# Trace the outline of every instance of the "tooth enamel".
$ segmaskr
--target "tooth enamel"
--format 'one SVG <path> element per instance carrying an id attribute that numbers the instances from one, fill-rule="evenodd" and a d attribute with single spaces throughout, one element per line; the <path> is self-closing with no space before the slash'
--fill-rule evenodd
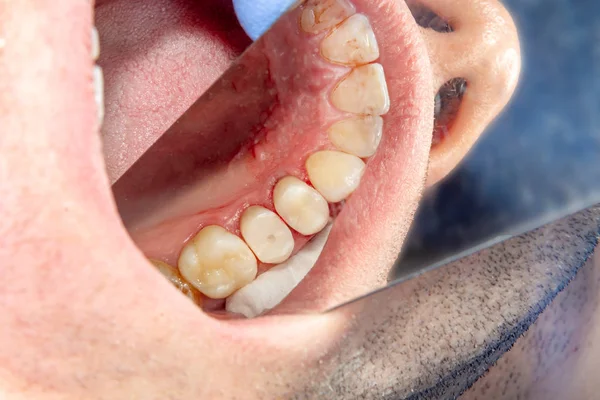
<path id="1" fill-rule="evenodd" d="M 255 280 L 229 297 L 226 302 L 226 311 L 241 314 L 249 318 L 255 317 L 276 306 L 292 291 L 314 266 L 325 245 L 332 226 L 331 223 L 306 244 L 299 252 L 285 262 L 274 267 L 263 273 Z"/>
<path id="2" fill-rule="evenodd" d="M 353 155 L 335 151 L 320 151 L 311 155 L 306 162 L 306 167 L 309 178 L 312 184 L 323 197 L 331 203 L 335 203 L 345 199 L 358 187 L 365 168 L 364 162 L 359 158 Z"/>
<path id="3" fill-rule="evenodd" d="M 195 303 L 199 305 L 202 303 L 201 294 L 187 282 L 182 277 L 177 269 L 170 265 L 161 261 L 151 259 L 150 262 L 181 292 Z"/>
<path id="4" fill-rule="evenodd" d="M 321 54 L 330 62 L 348 65 L 360 65 L 375 61 L 379 56 L 379 51 L 376 39 L 367 17 L 361 14 L 355 14 L 342 23 L 339 27 L 332 31 L 321 43 Z"/>
<path id="5" fill-rule="evenodd" d="M 96 61 L 98 58 L 100 53 L 99 36 L 96 27 L 92 27 L 92 28 L 91 51 L 93 60 Z"/>
<path id="6" fill-rule="evenodd" d="M 343 120 L 335 123 L 329 128 L 328 132 L 330 141 L 334 144 L 336 148 L 342 151 L 362 158 L 372 156 L 376 150 L 382 137 L 383 119 L 378 116 L 365 116 Z"/>
<path id="7" fill-rule="evenodd" d="M 257 206 L 252 206 L 245 210 L 241 217 L 240 224 L 240 230 L 243 238 L 259 260 L 265 263 L 280 263 L 288 259 L 292 252 L 294 247 L 294 241 L 290 230 L 277 214 L 263 207 Z"/>
<path id="8" fill-rule="evenodd" d="M 101 67 L 97 66 L 94 66 L 93 71 L 93 77 L 94 97 L 96 105 L 97 111 L 97 116 L 99 125 L 102 125 L 104 114 L 104 88 L 103 73 Z"/>
<path id="9" fill-rule="evenodd" d="M 309 0 L 302 13 L 300 22 L 302 29 L 306 32 L 315 34 L 331 28 L 337 25 L 355 13 L 355 8 L 351 3 L 345 0 Z"/>
<path id="10" fill-rule="evenodd" d="M 280 180 L 275 186 L 273 194 L 274 205 L 277 212 L 289 226 L 304 235 L 310 235 L 318 232 L 323 229 L 327 223 L 329 218 L 329 208 L 326 201 L 316 190 L 297 178 L 289 176 Z"/>
<path id="11" fill-rule="evenodd" d="M 379 64 L 368 64 L 356 68 L 341 81 L 338 84 L 331 94 L 331 101 L 334 106 L 343 111 L 350 112 L 355 114 L 382 115 L 388 112 L 390 103 L 383 67 Z"/>
<path id="12" fill-rule="evenodd" d="M 243 240 L 219 226 L 212 225 L 204 228 L 184 247 L 179 258 L 178 266 L 182 276 L 204 295 L 216 299 L 225 298 L 240 288 L 251 282 L 257 275 L 257 262 L 255 256 Z"/>

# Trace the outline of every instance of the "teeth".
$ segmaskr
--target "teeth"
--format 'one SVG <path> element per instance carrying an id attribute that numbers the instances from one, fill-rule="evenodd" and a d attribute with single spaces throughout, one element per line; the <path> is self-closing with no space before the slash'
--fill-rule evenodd
<path id="1" fill-rule="evenodd" d="M 259 260 L 265 263 L 280 263 L 288 259 L 292 252 L 294 247 L 294 241 L 290 230 L 277 214 L 263 207 L 257 206 L 252 206 L 245 210 L 241 217 L 240 226 L 241 234 L 245 241 Z"/>
<path id="2" fill-rule="evenodd" d="M 202 303 L 201 294 L 187 282 L 183 278 L 177 270 L 177 269 L 170 265 L 161 261 L 155 260 L 150 260 L 153 265 L 181 292 L 195 303 L 199 305 Z"/>
<path id="3" fill-rule="evenodd" d="M 352 4 L 345 0 L 309 0 L 302 13 L 300 22 L 302 29 L 306 32 L 315 34 L 331 28 L 337 25 L 356 12 Z"/>
<path id="4" fill-rule="evenodd" d="M 262 274 L 253 282 L 238 291 L 227 299 L 226 304 L 227 311 L 244 315 L 249 318 L 255 317 L 276 306 L 290 293 L 314 266 L 326 243 L 332 225 L 330 224 L 313 238 L 296 254 L 285 262 L 268 270 Z"/>
<path id="5" fill-rule="evenodd" d="M 96 28 L 97 27 L 92 27 L 91 51 L 93 60 L 96 61 L 98 58 L 100 53 L 99 36 L 98 32 Z"/>
<path id="6" fill-rule="evenodd" d="M 212 225 L 204 228 L 184 247 L 179 258 L 178 267 L 183 277 L 206 296 L 216 299 L 225 298 L 240 288 L 251 282 L 257 275 L 257 262 L 252 252 L 243 240 L 219 226 Z"/>
<path id="7" fill-rule="evenodd" d="M 275 186 L 273 196 L 274 205 L 277 212 L 289 226 L 304 235 L 310 235 L 318 232 L 324 228 L 328 221 L 329 217 L 329 209 L 326 201 L 316 190 L 297 178 L 289 176 L 280 180 Z"/>
<path id="8" fill-rule="evenodd" d="M 336 148 L 344 152 L 349 153 L 361 158 L 373 156 L 381 140 L 383 127 L 383 119 L 378 116 L 366 116 L 343 120 L 335 123 L 328 129 L 329 138 Z"/>
<path id="9" fill-rule="evenodd" d="M 94 96 L 97 109 L 97 116 L 99 125 L 102 125 L 104 114 L 104 88 L 103 73 L 101 67 L 95 65 L 93 71 L 93 76 Z"/>
<path id="10" fill-rule="evenodd" d="M 345 199 L 359 186 L 360 182 L 365 166 L 364 162 L 359 158 L 353 155 L 335 151 L 320 151 L 311 155 L 306 162 L 306 167 L 309 178 L 312 184 L 326 200 L 332 203 L 336 203 Z"/>
<path id="11" fill-rule="evenodd" d="M 331 94 L 331 103 L 340 110 L 356 114 L 378 115 L 382 115 L 388 112 L 390 103 L 383 67 L 379 64 L 369 64 L 356 68 L 340 82 Z"/>
<path id="12" fill-rule="evenodd" d="M 328 61 L 348 65 L 357 65 L 366 64 L 375 61 L 379 56 L 379 51 L 375 35 L 366 16 L 359 14 L 355 14 L 342 23 L 339 27 L 334 30 L 321 42 L 321 53 Z"/>

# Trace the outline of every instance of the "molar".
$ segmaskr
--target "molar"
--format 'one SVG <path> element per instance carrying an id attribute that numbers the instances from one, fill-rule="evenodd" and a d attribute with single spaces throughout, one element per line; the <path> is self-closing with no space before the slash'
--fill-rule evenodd
<path id="1" fill-rule="evenodd" d="M 335 151 L 320 151 L 311 155 L 306 162 L 306 167 L 310 181 L 313 185 L 326 200 L 332 203 L 335 203 L 345 199 L 358 187 L 365 168 L 364 162 L 359 158 L 353 155 Z"/>
<path id="2" fill-rule="evenodd" d="M 355 14 L 349 18 L 327 36 L 321 43 L 321 55 L 330 62 L 355 66 L 369 63 L 374 61 L 379 58 L 379 51 L 377 42 L 374 33 L 366 16 L 359 14 Z"/>
<path id="3" fill-rule="evenodd" d="M 273 197 L 274 205 L 277 212 L 290 227 L 304 235 L 311 235 L 320 231 L 325 227 L 329 219 L 329 208 L 326 200 L 314 189 L 299 179 L 292 176 L 287 176 L 278 181 L 274 188 Z"/>
<path id="4" fill-rule="evenodd" d="M 329 138 L 336 148 L 342 151 L 362 158 L 372 156 L 375 152 L 381 140 L 383 127 L 383 119 L 378 116 L 366 116 L 343 120 L 335 123 L 328 129 Z"/>
<path id="5" fill-rule="evenodd" d="M 176 268 L 168 264 L 161 261 L 157 260 L 150 259 L 149 261 L 180 291 L 187 297 L 195 303 L 200 306 L 202 305 L 202 295 L 184 279 Z"/>
<path id="6" fill-rule="evenodd" d="M 343 78 L 333 90 L 330 98 L 333 105 L 340 110 L 356 114 L 379 115 L 383 115 L 389 111 L 390 101 L 383 68 L 381 64 L 375 63 L 361 66 L 354 69 L 344 78 Z"/>
<path id="7" fill-rule="evenodd" d="M 309 0 L 305 6 L 300 19 L 300 25 L 305 32 L 315 34 L 332 28 L 340 23 L 355 13 L 355 8 L 351 3 L 346 0 Z"/>
<path id="8" fill-rule="evenodd" d="M 265 263 L 280 263 L 288 259 L 292 252 L 294 247 L 294 242 L 292 234 L 290 230 L 277 214 L 261 206 L 251 206 L 243 212 L 240 222 L 240 230 L 243 238 L 259 260 Z"/>
<path id="9" fill-rule="evenodd" d="M 218 299 L 225 298 L 240 288 L 251 282 L 257 275 L 257 262 L 255 256 L 243 240 L 219 226 L 212 225 L 204 228 L 183 248 L 178 261 L 178 266 L 182 276 L 203 294 L 211 298 Z"/>

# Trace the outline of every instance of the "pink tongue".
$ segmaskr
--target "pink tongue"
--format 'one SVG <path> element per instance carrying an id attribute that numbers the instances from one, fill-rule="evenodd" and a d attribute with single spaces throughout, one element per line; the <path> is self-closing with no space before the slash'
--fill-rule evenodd
<path id="1" fill-rule="evenodd" d="M 104 69 L 106 118 L 103 128 L 104 149 L 110 180 L 114 182 L 230 65 L 233 60 L 252 42 L 242 30 L 234 16 L 231 2 L 223 0 L 97 0 L 95 21 L 101 36 L 101 55 L 99 63 Z"/>

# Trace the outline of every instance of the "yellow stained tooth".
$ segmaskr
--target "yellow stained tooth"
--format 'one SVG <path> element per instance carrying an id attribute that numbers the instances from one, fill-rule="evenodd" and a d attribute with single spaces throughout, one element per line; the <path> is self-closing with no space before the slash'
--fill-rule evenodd
<path id="1" fill-rule="evenodd" d="M 354 69 L 344 78 L 343 78 L 333 90 L 330 98 L 333 105 L 340 110 L 356 114 L 379 115 L 385 114 L 389 111 L 390 103 L 383 67 L 377 63 L 360 66 Z"/>
<path id="2" fill-rule="evenodd" d="M 157 260 L 150 259 L 150 261 L 175 287 L 196 304 L 201 305 L 202 303 L 202 297 L 200 293 L 192 286 L 186 281 L 185 281 L 176 268 L 168 264 L 161 261 Z"/>
<path id="3" fill-rule="evenodd" d="M 204 295 L 216 299 L 225 298 L 240 288 L 253 281 L 257 273 L 257 262 L 255 256 L 243 240 L 219 226 L 212 225 L 204 228 L 183 248 L 178 261 L 178 266 L 182 276 Z"/>
<path id="4" fill-rule="evenodd" d="M 355 13 L 355 8 L 348 0 L 308 0 L 301 15 L 300 24 L 305 32 L 315 34 L 332 28 L 340 23 Z"/>
<path id="5" fill-rule="evenodd" d="M 331 203 L 335 203 L 345 199 L 358 187 L 365 168 L 364 162 L 358 157 L 348 154 L 336 151 L 320 151 L 311 155 L 306 162 L 306 167 L 310 181 L 313 185 L 324 198 Z"/>
<path id="6" fill-rule="evenodd" d="M 379 116 L 365 116 L 340 121 L 333 124 L 328 130 L 329 138 L 336 148 L 342 151 L 362 158 L 372 156 L 375 152 L 381 140 L 383 127 L 383 119 Z"/>
<path id="7" fill-rule="evenodd" d="M 251 206 L 243 212 L 240 222 L 240 230 L 243 238 L 259 260 L 265 263 L 280 263 L 288 259 L 292 252 L 294 247 L 294 242 L 292 234 L 290 230 L 277 214 L 272 211 L 260 206 Z"/>
<path id="8" fill-rule="evenodd" d="M 321 55 L 330 62 L 353 66 L 365 64 L 372 62 L 379 58 L 379 50 L 375 35 L 366 16 L 359 14 L 355 14 L 349 18 L 327 36 L 321 43 Z"/>
<path id="9" fill-rule="evenodd" d="M 329 208 L 325 199 L 314 189 L 299 179 L 292 176 L 287 176 L 278 181 L 274 188 L 273 197 L 274 205 L 277 212 L 288 225 L 295 230 L 304 235 L 310 235 L 321 231 L 326 225 L 329 219 Z"/>

